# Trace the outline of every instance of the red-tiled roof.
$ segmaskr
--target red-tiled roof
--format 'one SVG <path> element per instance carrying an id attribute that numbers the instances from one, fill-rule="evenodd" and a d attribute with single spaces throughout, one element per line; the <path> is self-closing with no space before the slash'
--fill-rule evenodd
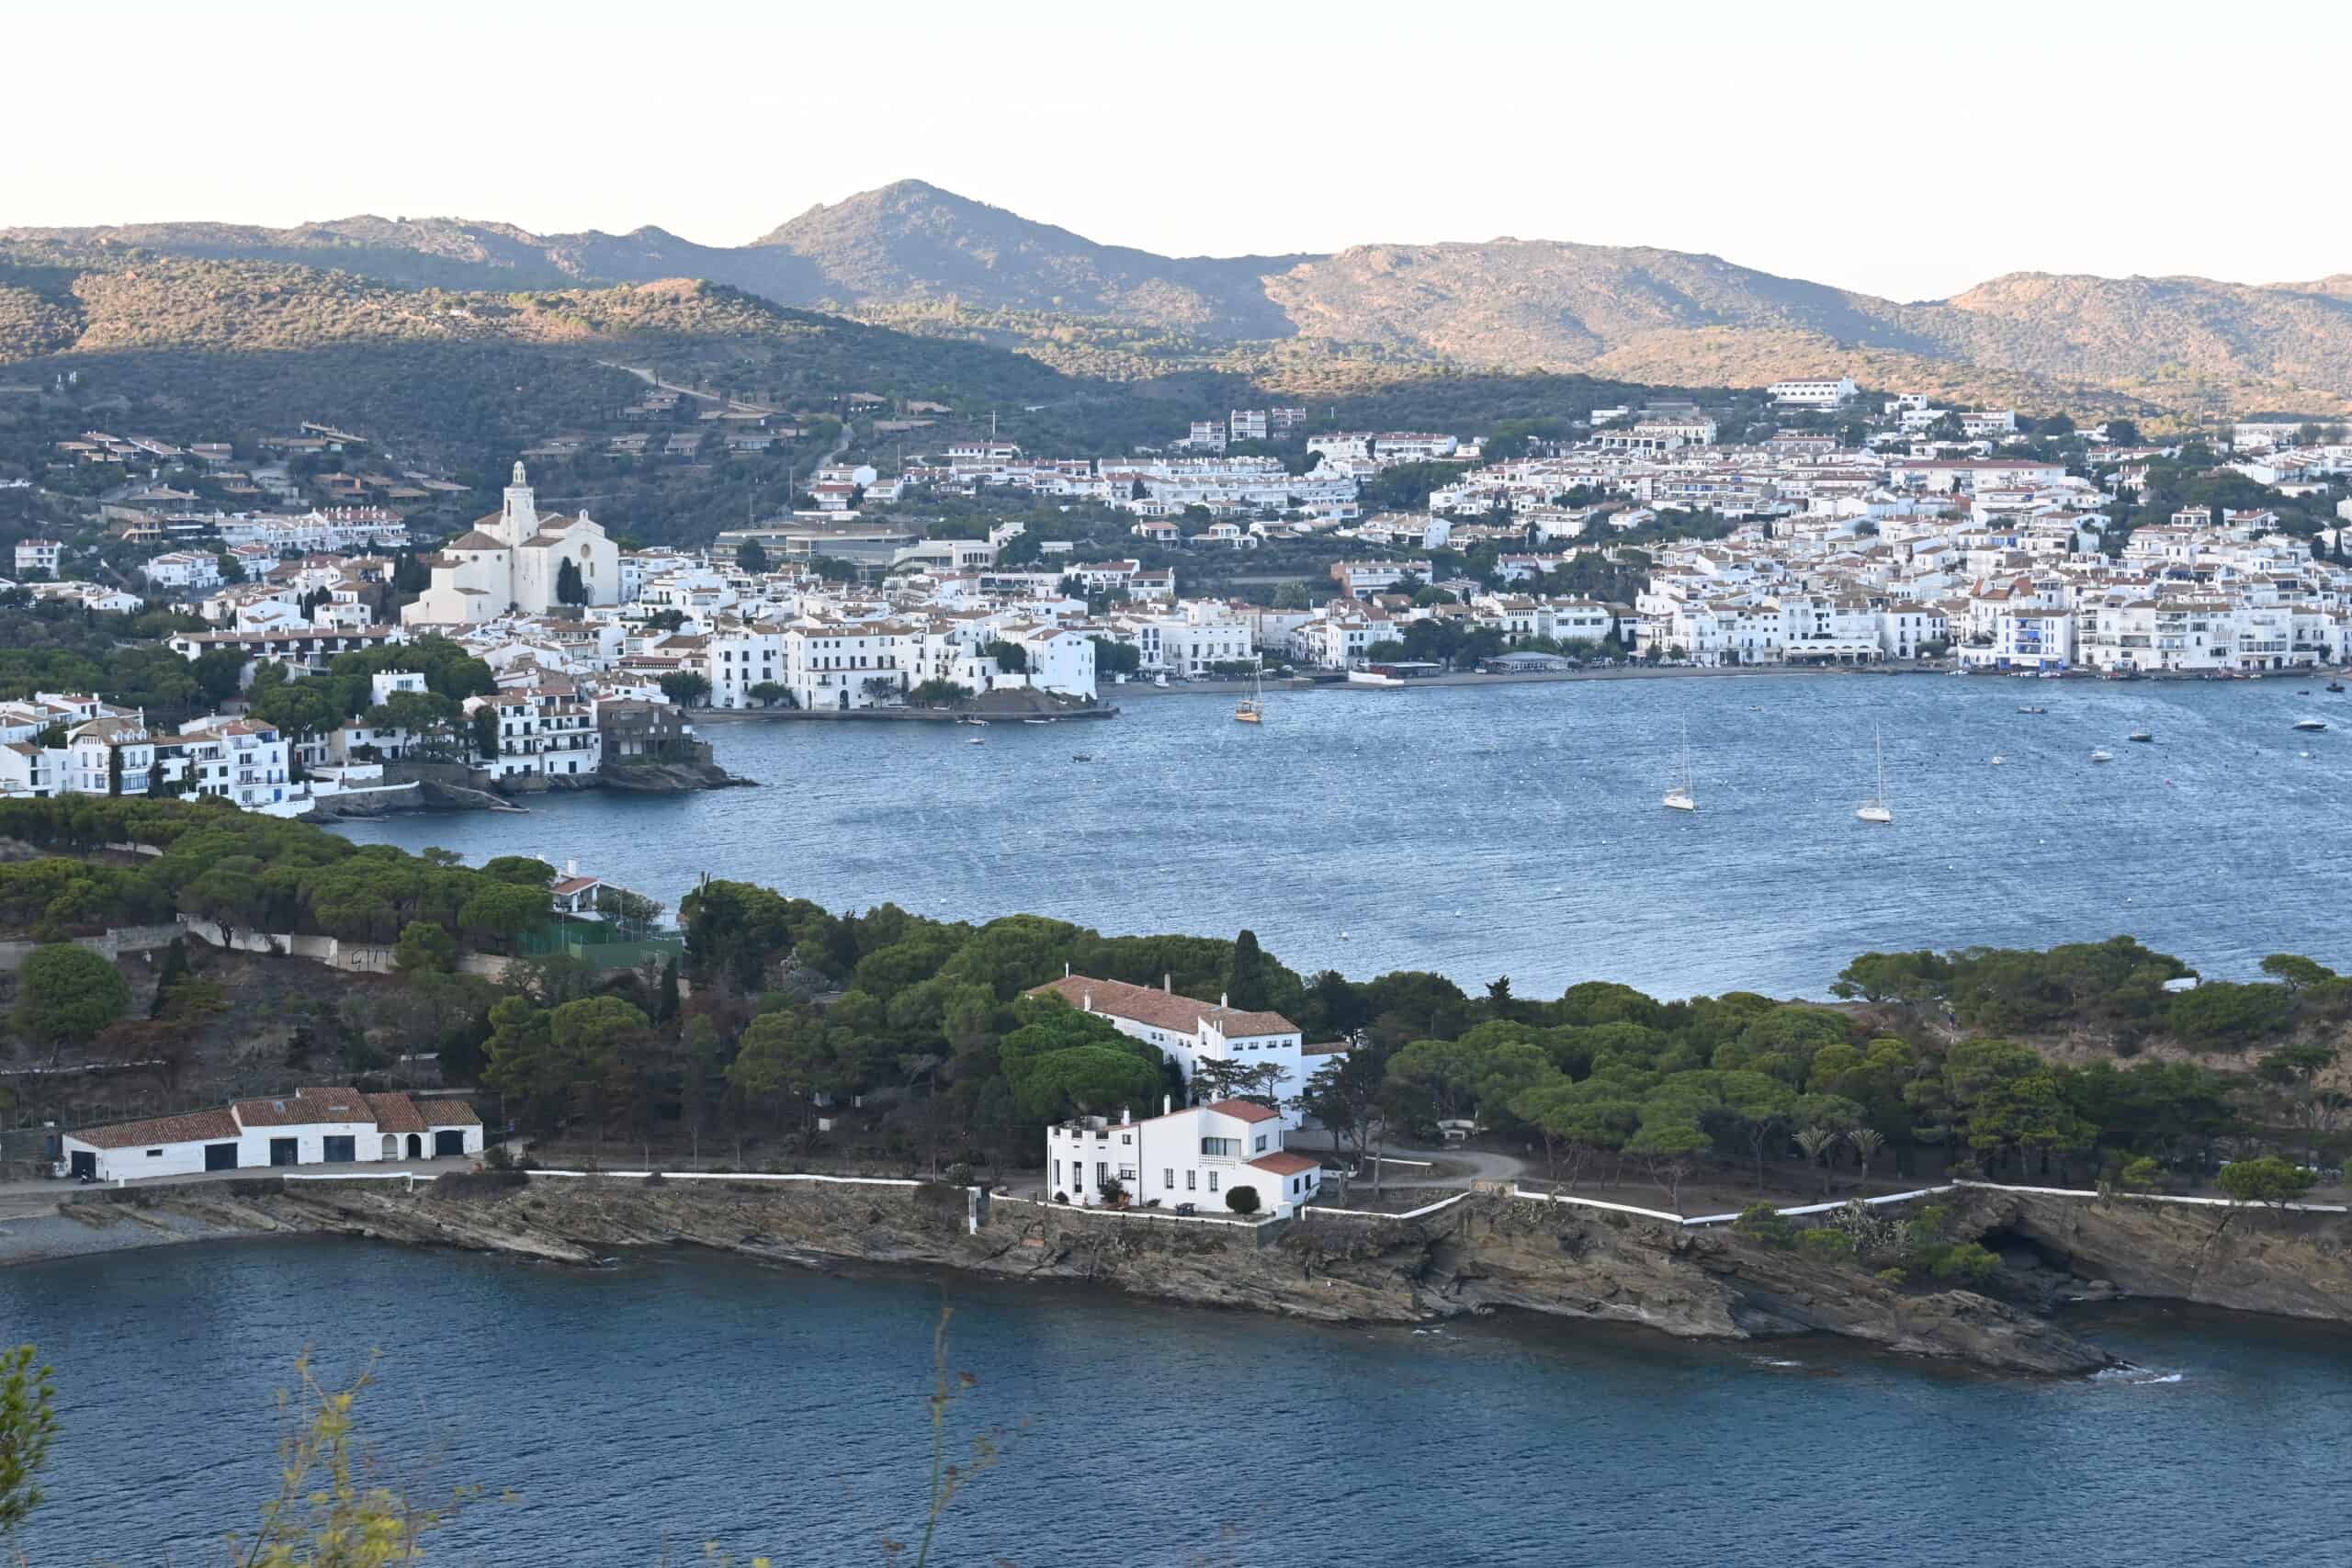
<path id="1" fill-rule="evenodd" d="M 86 1129 L 69 1134 L 77 1141 L 97 1148 L 114 1148 L 193 1141 L 234 1140 L 241 1131 L 235 1119 L 226 1107 L 197 1112 Z"/>
<path id="2" fill-rule="evenodd" d="M 1229 1038 L 1298 1032 L 1297 1026 L 1277 1012 L 1236 1010 L 1157 988 L 1114 980 L 1070 976 L 1035 988 L 1031 994 L 1051 991 L 1075 1007 L 1085 1008 L 1112 1016 L 1177 1032 L 1192 1033 L 1204 1019 Z"/>
<path id="3" fill-rule="evenodd" d="M 1248 1163 L 1254 1168 L 1261 1169 L 1277 1176 L 1286 1177 L 1300 1174 L 1318 1168 L 1320 1161 L 1285 1150 L 1253 1158 Z"/>
<path id="4" fill-rule="evenodd" d="M 1236 1099 L 1228 1099 L 1209 1103 L 1204 1109 L 1232 1117 L 1242 1122 L 1253 1123 L 1277 1119 L 1279 1113 L 1253 1101 Z"/>
<path id="5" fill-rule="evenodd" d="M 462 1100 L 431 1100 L 417 1107 L 425 1124 L 430 1127 L 481 1126 L 481 1119 L 471 1105 Z"/>

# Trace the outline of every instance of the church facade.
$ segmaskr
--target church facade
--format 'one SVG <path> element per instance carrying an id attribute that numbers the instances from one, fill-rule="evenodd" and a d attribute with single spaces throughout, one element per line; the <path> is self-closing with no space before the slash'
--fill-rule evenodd
<path id="1" fill-rule="evenodd" d="M 472 625 L 513 612 L 537 615 L 562 608 L 567 577 L 576 574 L 575 604 L 607 606 L 621 602 L 619 547 L 583 511 L 576 516 L 537 513 L 523 464 L 515 463 L 501 512 L 486 515 L 429 558 L 432 584 L 401 613 L 403 626 Z"/>

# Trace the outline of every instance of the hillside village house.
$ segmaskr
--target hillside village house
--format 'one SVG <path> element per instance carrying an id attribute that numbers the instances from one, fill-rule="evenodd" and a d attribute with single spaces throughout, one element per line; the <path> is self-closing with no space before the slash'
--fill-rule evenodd
<path id="1" fill-rule="evenodd" d="M 1282 1098 L 1297 1093 L 1324 1057 L 1345 1049 L 1340 1044 L 1306 1045 L 1300 1027 L 1277 1012 L 1232 1010 L 1222 996 L 1215 1005 L 1173 993 L 1170 978 L 1158 989 L 1120 981 L 1068 975 L 1028 994 L 1054 994 L 1081 1010 L 1101 1014 L 1124 1033 L 1154 1045 L 1177 1065 L 1188 1084 L 1204 1059 L 1227 1060 L 1245 1067 L 1277 1065 L 1284 1075 L 1276 1093 Z M 1278 1113 L 1282 1127 L 1298 1127 L 1301 1120 L 1294 1111 Z"/>
<path id="2" fill-rule="evenodd" d="M 483 1150 L 483 1123 L 469 1105 L 452 1100 L 416 1100 L 401 1092 L 365 1094 L 352 1088 L 300 1088 L 285 1097 L 243 1100 L 215 1110 L 84 1129 L 62 1137 L 63 1151 L 72 1175 L 110 1181 L 221 1170 L 456 1157 L 478 1155 Z"/>
<path id="3" fill-rule="evenodd" d="M 1286 1218 L 1318 1193 L 1322 1172 L 1319 1160 L 1283 1149 L 1281 1115 L 1252 1100 L 1225 1100 L 1136 1122 L 1124 1112 L 1116 1122 L 1102 1117 L 1083 1117 L 1048 1128 L 1048 1178 L 1055 1200 L 1091 1207 L 1104 1203 L 1106 1184 L 1114 1180 L 1131 1202 L 1170 1209 L 1186 1202 L 1220 1213 L 1228 1211 L 1231 1193 L 1242 1186 L 1255 1190 L 1260 1213 Z"/>

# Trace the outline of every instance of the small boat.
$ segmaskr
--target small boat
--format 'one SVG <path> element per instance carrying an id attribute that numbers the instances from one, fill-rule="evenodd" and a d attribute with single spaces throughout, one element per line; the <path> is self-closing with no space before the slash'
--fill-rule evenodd
<path id="1" fill-rule="evenodd" d="M 2127 737 L 2127 740 L 2132 743 L 2153 743 L 2153 733 L 2143 729 L 2131 732 Z"/>
<path id="2" fill-rule="evenodd" d="M 2326 721 L 2311 717 L 2307 717 L 2294 722 L 2292 728 L 2297 731 L 2311 733 L 2324 731 L 2328 727 Z"/>
<path id="3" fill-rule="evenodd" d="M 2095 764 L 2112 762 L 2112 754 L 2103 750 L 2096 750 L 2090 754 L 2089 761 Z"/>
<path id="4" fill-rule="evenodd" d="M 1996 752 L 1990 759 L 1991 765 L 1997 766 L 2006 765 L 2006 756 Z"/>
<path id="5" fill-rule="evenodd" d="M 1263 724 L 1265 713 L 1265 705 L 1262 695 L 1262 667 L 1253 678 L 1253 694 L 1238 704 L 1234 716 L 1236 721 L 1253 725 Z"/>
<path id="6" fill-rule="evenodd" d="M 1682 758 L 1679 781 L 1662 796 L 1662 806 L 1669 810 L 1695 812 L 1697 808 L 1689 754 L 1686 720 L 1683 727 Z"/>
<path id="7" fill-rule="evenodd" d="M 989 721 L 984 718 L 975 716 L 967 716 L 959 718 L 955 722 L 959 726 L 980 727 L 986 727 Z"/>
<path id="8" fill-rule="evenodd" d="M 2018 706 L 2017 710 L 2019 714 L 2032 715 L 2044 715 L 2048 711 L 2046 707 L 2037 705 L 2030 705 Z"/>
<path id="9" fill-rule="evenodd" d="M 967 739 L 967 745 L 978 746 L 986 744 L 986 738 L 977 737 Z"/>
<path id="10" fill-rule="evenodd" d="M 2346 691 L 2345 685 L 2339 681 L 2331 681 L 2324 689 L 2328 693 L 2340 694 Z"/>
<path id="11" fill-rule="evenodd" d="M 1877 760 L 1877 790 L 1858 806 L 1855 815 L 1860 821 L 1879 825 L 1891 825 L 1894 820 L 1892 810 L 1887 803 L 1884 779 L 1883 744 L 1878 732 L 1874 728 L 1874 750 Z"/>
<path id="12" fill-rule="evenodd" d="M 1085 762 L 1092 761 L 1091 754 L 1085 752 L 1072 753 L 1073 761 Z"/>
<path id="13" fill-rule="evenodd" d="M 1026 725 L 1044 725 L 1053 723 L 1054 719 L 1044 717 L 1031 717 L 1022 720 Z"/>

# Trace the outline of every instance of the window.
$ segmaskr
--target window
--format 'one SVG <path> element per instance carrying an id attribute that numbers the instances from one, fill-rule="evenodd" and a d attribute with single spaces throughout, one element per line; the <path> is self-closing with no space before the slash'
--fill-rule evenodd
<path id="1" fill-rule="evenodd" d="M 1205 1157 L 1234 1157 L 1239 1155 L 1239 1139 L 1233 1138 L 1204 1137 L 1201 1141 L 1201 1153 Z"/>
<path id="2" fill-rule="evenodd" d="M 1207 1174 L 1207 1190 L 1211 1192 L 1218 1191 L 1218 1173 L 1210 1170 Z"/>
<path id="3" fill-rule="evenodd" d="M 1053 1163 L 1054 1172 L 1053 1178 L 1055 1184 L 1058 1186 L 1061 1182 L 1062 1178 L 1061 1174 L 1062 1161 L 1057 1158 Z"/>
<path id="4" fill-rule="evenodd" d="M 1107 1179 L 1108 1173 L 1108 1167 L 1106 1162 L 1097 1161 L 1095 1167 L 1095 1179 L 1097 1187 L 1101 1187 Z"/>
<path id="5" fill-rule="evenodd" d="M 1263 1153 L 1267 1146 L 1267 1134 L 1261 1133 L 1255 1135 L 1253 1142 L 1253 1152 Z"/>
<path id="6" fill-rule="evenodd" d="M 164 1151 L 160 1148 L 150 1148 L 145 1151 L 145 1157 L 161 1157 Z"/>
<path id="7" fill-rule="evenodd" d="M 1131 1145 L 1134 1141 L 1131 1134 L 1122 1134 L 1120 1142 L 1124 1145 Z"/>
<path id="8" fill-rule="evenodd" d="M 1185 1187 L 1188 1191 L 1195 1189 L 1197 1173 L 1193 1170 L 1188 1169 L 1185 1173 Z"/>
<path id="9" fill-rule="evenodd" d="M 1164 1168 L 1163 1177 L 1163 1190 L 1172 1190 L 1175 1186 L 1175 1174 L 1172 1168 Z"/>

